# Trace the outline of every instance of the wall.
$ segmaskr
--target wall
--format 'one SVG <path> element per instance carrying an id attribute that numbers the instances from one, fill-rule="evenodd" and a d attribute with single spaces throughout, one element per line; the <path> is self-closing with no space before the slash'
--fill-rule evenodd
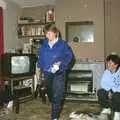
<path id="1" fill-rule="evenodd" d="M 5 30 L 4 35 L 4 40 L 5 48 L 5 52 L 8 51 L 13 48 L 18 49 L 16 48 L 21 48 L 22 46 L 21 41 L 18 39 L 17 34 L 17 18 L 19 15 L 21 11 L 21 8 L 17 5 L 13 3 L 8 0 L 5 0 L 6 4 L 7 5 L 5 10 L 4 11 L 4 32 Z"/>
<path id="2" fill-rule="evenodd" d="M 86 57 L 98 60 L 103 60 L 105 56 L 112 52 L 116 52 L 120 54 L 119 46 L 120 44 L 119 27 L 120 15 L 118 11 L 120 10 L 120 0 L 76 0 L 72 1 L 66 0 L 57 0 L 56 6 L 54 6 L 56 9 L 56 23 L 58 27 L 59 27 L 62 34 L 63 38 L 65 38 L 65 22 L 80 21 L 85 21 L 89 20 L 89 21 L 93 20 L 95 25 L 95 34 L 94 39 L 95 37 L 95 43 L 93 44 L 70 44 L 72 47 L 77 59 L 84 57 Z M 5 38 L 5 43 L 6 49 L 11 48 L 12 48 L 17 45 L 17 47 L 21 46 L 21 42 L 17 39 L 16 30 L 14 30 L 13 31 L 14 25 L 16 29 L 16 21 L 17 17 L 20 13 L 19 12 L 19 8 L 13 4 L 11 4 L 7 5 L 5 20 L 6 31 Z M 48 9 L 54 7 L 52 6 L 41 6 L 37 7 L 27 8 L 22 9 L 22 13 L 21 15 L 25 17 L 28 16 L 38 19 L 44 18 L 45 11 L 49 10 Z M 105 12 L 104 9 L 104 1 L 105 3 Z M 12 27 L 12 32 L 11 30 Z"/>
<path id="3" fill-rule="evenodd" d="M 93 21 L 95 25 L 95 29 L 94 34 L 95 43 L 91 44 L 82 44 L 84 43 L 76 44 L 71 44 L 72 47 L 74 52 L 77 59 L 86 57 L 91 59 L 98 60 L 103 60 L 104 58 L 104 4 L 103 0 L 72 0 L 74 1 L 66 0 L 57 0 L 56 9 L 56 23 L 58 27 L 59 27 L 61 32 L 63 36 L 64 39 L 65 37 L 65 22 L 69 22 L 84 21 Z"/>
<path id="4" fill-rule="evenodd" d="M 31 17 L 35 19 L 36 20 L 45 20 L 45 16 L 46 12 L 47 11 L 52 8 L 54 8 L 56 7 L 52 5 L 50 6 L 41 6 L 33 7 L 23 8 L 22 11 L 22 15 L 20 16 L 25 17 Z"/>
<path id="5" fill-rule="evenodd" d="M 106 56 L 111 53 L 114 52 L 118 53 L 120 56 L 120 26 L 119 28 L 120 24 L 120 13 L 119 15 L 120 7 L 120 0 L 105 0 L 105 50 Z"/>

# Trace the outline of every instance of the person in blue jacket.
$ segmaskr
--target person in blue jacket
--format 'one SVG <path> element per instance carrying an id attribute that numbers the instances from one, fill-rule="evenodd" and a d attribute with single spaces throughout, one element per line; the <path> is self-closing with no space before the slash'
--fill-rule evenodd
<path id="1" fill-rule="evenodd" d="M 105 113 L 110 114 L 111 112 L 111 107 L 115 113 L 114 116 L 114 120 L 120 120 L 120 57 L 116 54 L 111 54 L 107 56 L 106 61 L 106 70 L 105 70 L 101 79 L 101 89 L 98 90 L 98 100 L 100 104 L 100 105 L 103 109 L 101 113 Z"/>
<path id="2" fill-rule="evenodd" d="M 44 31 L 46 37 L 46 41 L 45 39 L 44 42 L 39 51 L 38 65 L 37 65 L 40 70 L 44 72 L 44 77 L 46 88 L 47 86 L 47 91 L 48 97 L 51 103 L 51 120 L 58 120 L 62 104 L 62 102 L 64 98 L 65 85 L 66 75 L 66 70 L 67 70 L 69 65 L 72 60 L 74 55 L 73 54 L 72 50 L 68 44 L 63 40 L 59 38 L 60 33 L 55 24 L 50 24 L 50 23 L 45 26 Z"/>

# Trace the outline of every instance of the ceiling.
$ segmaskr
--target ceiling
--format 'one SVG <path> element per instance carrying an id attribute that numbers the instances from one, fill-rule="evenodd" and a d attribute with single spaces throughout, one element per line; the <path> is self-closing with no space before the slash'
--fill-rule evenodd
<path id="1" fill-rule="evenodd" d="M 54 5 L 56 2 L 56 0 L 11 0 L 16 3 L 21 7 L 23 8 L 26 7 L 32 7 L 44 5 Z"/>

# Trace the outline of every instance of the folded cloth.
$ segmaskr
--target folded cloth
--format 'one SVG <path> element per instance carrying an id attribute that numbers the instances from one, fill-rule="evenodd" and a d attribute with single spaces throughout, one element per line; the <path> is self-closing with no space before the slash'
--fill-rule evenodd
<path id="1" fill-rule="evenodd" d="M 72 112 L 69 116 L 70 119 L 73 120 L 98 120 L 97 117 L 92 115 L 91 117 L 89 114 L 85 114 L 83 113 L 77 114 L 76 112 Z"/>
<path id="2" fill-rule="evenodd" d="M 103 111 L 102 109 L 101 114 L 109 114 L 110 116 L 111 112 L 111 109 L 109 108 L 103 108 Z"/>

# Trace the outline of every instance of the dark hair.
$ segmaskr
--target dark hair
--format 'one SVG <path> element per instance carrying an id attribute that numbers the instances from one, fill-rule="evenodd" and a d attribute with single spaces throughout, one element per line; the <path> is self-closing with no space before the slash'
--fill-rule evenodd
<path id="1" fill-rule="evenodd" d="M 116 64 L 118 64 L 119 67 L 120 65 L 120 56 L 119 56 L 116 54 L 111 54 L 107 56 L 106 60 L 107 62 L 111 60 L 113 62 Z"/>
<path id="2" fill-rule="evenodd" d="M 56 37 L 60 38 L 61 40 L 62 38 L 62 36 L 60 32 L 54 23 L 50 23 L 46 24 L 43 30 L 45 34 L 47 31 L 51 31 L 55 33 L 56 33 Z"/>
<path id="3" fill-rule="evenodd" d="M 59 31 L 54 23 L 49 23 L 45 25 L 44 30 L 45 34 L 47 31 L 51 31 L 57 34 L 58 32 L 59 34 Z"/>

